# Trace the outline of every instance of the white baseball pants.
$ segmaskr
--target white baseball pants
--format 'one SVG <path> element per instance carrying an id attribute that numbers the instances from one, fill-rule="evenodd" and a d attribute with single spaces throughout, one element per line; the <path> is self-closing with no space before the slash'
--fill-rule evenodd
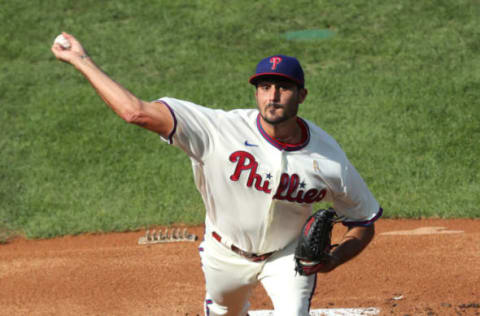
<path id="1" fill-rule="evenodd" d="M 250 305 L 248 301 L 252 291 L 258 282 L 262 283 L 274 306 L 275 316 L 309 316 L 310 302 L 316 283 L 316 275 L 308 276 L 301 276 L 295 272 L 294 253 L 296 242 L 277 252 L 264 261 L 254 262 L 234 252 L 213 238 L 210 234 L 206 234 L 204 239 L 199 248 L 203 270 L 206 282 L 205 316 L 229 315 L 236 316 L 246 316 Z"/>

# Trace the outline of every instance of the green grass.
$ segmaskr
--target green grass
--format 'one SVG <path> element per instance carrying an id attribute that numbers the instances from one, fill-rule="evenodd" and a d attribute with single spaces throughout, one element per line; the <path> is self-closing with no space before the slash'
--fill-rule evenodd
<path id="1" fill-rule="evenodd" d="M 63 29 L 79 38 L 95 61 L 110 75 L 143 99 L 149 100 L 168 95 L 216 108 L 254 107 L 253 89 L 247 82 L 257 62 L 265 56 L 280 53 L 297 56 L 304 66 L 309 95 L 299 115 L 315 122 L 337 139 L 384 208 L 386 217 L 480 217 L 480 194 L 478 158 L 480 154 L 480 19 L 480 4 L 476 1 L 314 1 L 145 1 L 6 1 L 0 7 L 0 127 L 0 221 L 12 231 L 23 231 L 28 238 L 41 238 L 67 234 L 132 230 L 152 225 L 203 222 L 204 214 L 201 199 L 194 186 L 188 159 L 182 152 L 161 142 L 157 136 L 125 123 L 106 108 L 90 86 L 72 67 L 56 61 L 50 51 L 52 40 Z M 325 39 L 303 41 L 286 40 L 284 33 L 294 31 L 323 29 L 334 31 L 336 36 Z"/>

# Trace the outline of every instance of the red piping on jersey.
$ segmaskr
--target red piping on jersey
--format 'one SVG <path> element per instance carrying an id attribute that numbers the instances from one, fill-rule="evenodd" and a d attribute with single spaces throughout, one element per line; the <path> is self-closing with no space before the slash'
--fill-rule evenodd
<path id="1" fill-rule="evenodd" d="M 378 213 L 372 219 L 367 221 L 349 222 L 342 222 L 342 224 L 348 227 L 361 226 L 368 226 L 372 224 L 381 217 L 383 213 L 383 210 L 380 206 Z"/>
<path id="2" fill-rule="evenodd" d="M 297 118 L 297 123 L 301 129 L 302 137 L 299 143 L 293 144 L 284 143 L 268 135 L 263 128 L 261 124 L 260 118 L 260 114 L 258 114 L 257 119 L 257 127 L 264 138 L 271 144 L 279 150 L 292 151 L 300 150 L 301 149 L 308 145 L 310 138 L 310 132 L 308 126 L 304 120 L 298 117 Z"/>

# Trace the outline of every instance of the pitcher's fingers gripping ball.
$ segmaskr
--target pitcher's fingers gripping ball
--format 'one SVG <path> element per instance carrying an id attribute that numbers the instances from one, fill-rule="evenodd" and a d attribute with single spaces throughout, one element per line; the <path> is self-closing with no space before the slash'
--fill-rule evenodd
<path id="1" fill-rule="evenodd" d="M 89 58 L 86 52 L 78 40 L 73 36 L 65 32 L 61 32 L 55 39 L 52 45 L 51 50 L 57 59 L 66 62 L 73 64 L 80 60 Z"/>
<path id="2" fill-rule="evenodd" d="M 302 275 L 309 275 L 319 271 L 332 260 L 332 255 L 330 255 L 330 250 L 332 249 L 331 240 L 331 236 L 334 223 L 339 219 L 333 209 L 329 209 L 327 210 L 319 210 L 308 218 L 302 230 L 295 252 L 295 259 L 296 265 L 295 270 Z"/>
<path id="3" fill-rule="evenodd" d="M 62 48 L 67 49 L 68 49 L 72 46 L 71 45 L 70 41 L 66 38 L 65 38 L 63 34 L 61 34 L 57 36 L 54 41 L 54 44 L 59 44 Z"/>

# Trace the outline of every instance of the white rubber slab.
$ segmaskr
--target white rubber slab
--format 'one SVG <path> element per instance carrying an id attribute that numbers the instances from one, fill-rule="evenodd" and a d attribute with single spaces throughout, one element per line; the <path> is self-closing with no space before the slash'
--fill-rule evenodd
<path id="1" fill-rule="evenodd" d="M 310 316 L 349 316 L 372 315 L 379 315 L 380 310 L 373 307 L 367 308 L 346 308 L 324 309 L 316 309 L 310 310 Z M 256 311 L 250 311 L 248 312 L 250 316 L 274 316 L 273 310 L 258 310 Z"/>

